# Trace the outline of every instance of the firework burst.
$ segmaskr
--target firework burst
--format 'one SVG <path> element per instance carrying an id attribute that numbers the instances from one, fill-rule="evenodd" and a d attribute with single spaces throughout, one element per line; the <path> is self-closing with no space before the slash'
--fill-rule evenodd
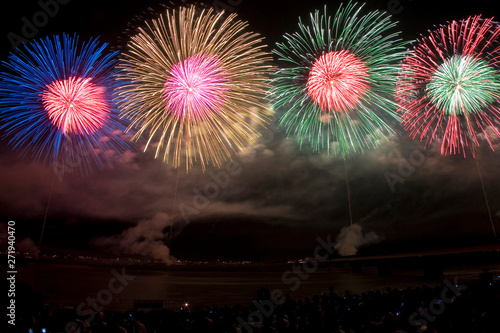
<path id="1" fill-rule="evenodd" d="M 104 54 L 107 44 L 102 44 L 96 38 L 79 46 L 77 36 L 62 35 L 35 41 L 23 48 L 18 55 L 11 54 L 9 61 L 3 63 L 11 72 L 0 73 L 0 117 L 3 122 L 0 127 L 4 130 L 10 145 L 37 160 L 42 160 L 44 164 L 50 164 L 59 171 L 72 172 L 78 168 L 83 175 L 89 173 L 95 168 L 99 169 L 112 162 L 114 157 L 131 147 L 121 135 L 125 128 L 119 120 L 118 111 L 113 101 L 113 90 L 116 85 L 114 78 L 116 62 L 116 53 Z"/>
<path id="2" fill-rule="evenodd" d="M 500 47 L 499 42 L 500 26 L 491 19 L 482 19 L 478 15 L 458 22 L 454 21 L 446 26 L 442 26 L 421 39 L 404 61 L 397 85 L 396 98 L 402 113 L 402 123 L 412 138 L 418 138 L 428 146 L 435 140 L 441 140 L 441 155 L 462 153 L 466 157 L 466 147 L 469 146 L 474 157 L 474 148 L 480 145 L 479 136 L 483 137 L 493 150 L 493 141 L 499 138 L 500 110 L 499 106 L 500 90 Z"/>
<path id="3" fill-rule="evenodd" d="M 110 111 L 110 107 L 106 100 L 104 88 L 91 83 L 89 78 L 84 79 L 80 77 L 69 77 L 68 79 L 56 80 L 46 86 L 46 88 L 42 94 L 42 103 L 52 123 L 65 135 L 73 133 L 81 135 L 94 133 L 103 126 L 107 119 Z"/>
<path id="4" fill-rule="evenodd" d="M 131 128 L 137 128 L 136 140 L 144 134 L 147 138 L 146 149 L 154 143 L 156 147 L 156 157 L 162 155 L 164 161 L 177 167 L 183 163 L 189 170 L 199 158 L 203 171 L 209 163 L 218 166 L 235 152 L 254 142 L 258 136 L 258 126 L 265 126 L 270 120 L 273 111 L 265 104 L 265 97 L 270 85 L 268 77 L 273 69 L 267 64 L 271 59 L 270 55 L 262 51 L 262 39 L 258 34 L 245 31 L 248 24 L 236 19 L 235 13 L 225 17 L 223 13 L 216 13 L 211 9 L 198 10 L 192 6 L 172 11 L 168 10 L 157 19 L 147 22 L 145 27 L 139 29 L 139 33 L 132 37 L 120 65 L 121 73 L 118 77 L 124 84 L 118 89 L 117 99 L 123 115 L 131 120 Z"/>
<path id="5" fill-rule="evenodd" d="M 360 14 L 363 6 L 349 3 L 345 6 L 341 5 L 333 18 L 328 16 L 325 9 L 325 15 L 320 15 L 318 11 L 310 15 L 311 25 L 305 25 L 299 19 L 299 32 L 285 35 L 286 43 L 278 43 L 275 52 L 286 66 L 277 71 L 272 92 L 275 107 L 285 110 L 280 122 L 290 134 L 296 135 L 300 146 L 306 141 L 310 142 L 313 150 L 317 151 L 325 147 L 335 155 L 345 155 L 377 146 L 381 140 L 394 133 L 388 122 L 397 119 L 396 106 L 391 97 L 394 91 L 396 74 L 398 73 L 398 64 L 405 56 L 404 44 L 399 37 L 399 32 L 390 32 L 396 25 L 387 13 L 379 11 L 372 11 L 364 15 Z"/>

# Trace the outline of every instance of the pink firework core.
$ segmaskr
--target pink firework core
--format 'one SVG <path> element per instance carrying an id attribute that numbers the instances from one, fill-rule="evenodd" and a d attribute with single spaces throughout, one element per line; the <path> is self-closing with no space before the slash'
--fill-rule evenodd
<path id="1" fill-rule="evenodd" d="M 101 128 L 107 119 L 110 108 L 106 100 L 104 88 L 91 83 L 89 78 L 71 77 L 67 79 L 54 81 L 46 87 L 46 89 L 41 95 L 42 99 L 42 103 L 52 123 L 60 129 L 65 134 L 91 134 Z"/>
<path id="2" fill-rule="evenodd" d="M 169 76 L 164 85 L 164 91 L 163 96 L 168 110 L 179 118 L 192 117 L 199 118 L 218 110 L 223 105 L 225 98 L 225 93 L 229 91 L 229 80 L 221 63 L 215 56 L 209 55 L 196 55 L 187 58 L 181 62 L 172 66 Z"/>
<path id="3" fill-rule="evenodd" d="M 322 111 L 338 111 L 336 112 L 348 111 L 356 107 L 361 98 L 369 87 L 368 80 L 369 80 L 368 67 L 355 55 L 345 50 L 341 51 L 333 51 L 322 55 L 315 61 L 310 71 L 307 84 L 309 97 L 320 107 Z"/>

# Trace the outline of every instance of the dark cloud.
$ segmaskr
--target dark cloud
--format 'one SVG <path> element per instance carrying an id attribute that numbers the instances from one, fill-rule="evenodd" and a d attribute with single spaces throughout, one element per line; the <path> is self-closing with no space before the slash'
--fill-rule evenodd
<path id="1" fill-rule="evenodd" d="M 52 180 L 51 170 L 10 156 L 7 163 L 0 164 L 5 191 L 0 194 L 4 208 L 2 212 L 4 219 L 25 219 L 38 228 L 46 209 L 51 187 L 54 182 L 48 213 L 48 223 L 58 218 L 64 218 L 63 223 L 85 224 L 85 219 L 118 220 L 133 226 L 142 220 L 151 220 L 159 211 L 168 214 L 179 225 L 178 234 L 188 222 L 226 216 L 257 219 L 277 218 L 277 222 L 299 228 L 312 224 L 320 228 L 327 226 L 336 234 L 342 233 L 342 228 L 349 225 L 349 215 L 345 173 L 347 169 L 353 220 L 361 228 L 367 227 L 387 242 L 419 237 L 423 239 L 440 237 L 438 230 L 451 230 L 457 237 L 470 233 L 476 237 L 489 237 L 492 231 L 478 173 L 479 164 L 495 225 L 499 222 L 495 213 L 500 211 L 500 202 L 495 185 L 498 180 L 498 159 L 494 153 L 481 150 L 476 161 L 458 156 L 442 156 L 432 148 L 424 151 L 423 146 L 405 137 L 395 137 L 385 144 L 360 156 L 351 156 L 344 160 L 321 153 L 314 154 L 298 148 L 293 138 L 286 138 L 278 131 L 272 141 L 260 143 L 246 150 L 230 164 L 240 172 L 230 175 L 226 170 L 230 162 L 219 169 L 213 168 L 203 173 L 197 167 L 187 173 L 182 169 L 174 169 L 155 159 L 148 153 L 131 153 L 124 162 L 100 173 L 85 177 L 65 177 L 62 182 Z M 387 173 L 397 174 L 399 181 L 393 183 L 393 191 L 388 181 Z M 181 207 L 190 207 L 187 222 Z M 412 166 L 410 159 L 418 155 L 420 159 Z M 229 176 L 227 180 L 221 176 L 225 173 Z"/>

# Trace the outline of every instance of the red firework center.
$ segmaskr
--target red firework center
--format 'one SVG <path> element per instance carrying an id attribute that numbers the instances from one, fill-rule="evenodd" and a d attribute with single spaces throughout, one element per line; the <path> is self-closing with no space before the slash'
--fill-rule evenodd
<path id="1" fill-rule="evenodd" d="M 71 77 L 67 79 L 53 81 L 41 95 L 44 108 L 47 111 L 50 121 L 65 134 L 76 134 L 81 135 L 94 133 L 103 126 L 109 116 L 110 108 L 105 96 L 105 89 L 92 83 L 90 78 Z"/>
<path id="2" fill-rule="evenodd" d="M 341 51 L 333 51 L 322 55 L 315 61 L 310 71 L 307 84 L 309 97 L 324 111 L 346 112 L 356 107 L 369 87 L 369 79 L 368 68 L 360 58 L 346 50 Z"/>

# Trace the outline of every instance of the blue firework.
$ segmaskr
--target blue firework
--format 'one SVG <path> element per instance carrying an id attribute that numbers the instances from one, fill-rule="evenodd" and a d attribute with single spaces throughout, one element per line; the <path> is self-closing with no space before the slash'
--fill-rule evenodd
<path id="1" fill-rule="evenodd" d="M 124 134 L 125 127 L 118 118 L 118 111 L 113 101 L 113 93 L 117 84 L 113 77 L 116 73 L 117 52 L 105 53 L 106 43 L 100 43 L 97 38 L 79 45 L 78 36 L 64 35 L 47 37 L 23 46 L 18 54 L 10 53 L 9 60 L 2 63 L 8 69 L 0 74 L 0 127 L 10 146 L 33 159 L 52 166 L 59 172 L 70 172 L 78 169 L 80 174 L 87 174 L 96 168 L 101 169 L 126 150 L 132 147 Z"/>

